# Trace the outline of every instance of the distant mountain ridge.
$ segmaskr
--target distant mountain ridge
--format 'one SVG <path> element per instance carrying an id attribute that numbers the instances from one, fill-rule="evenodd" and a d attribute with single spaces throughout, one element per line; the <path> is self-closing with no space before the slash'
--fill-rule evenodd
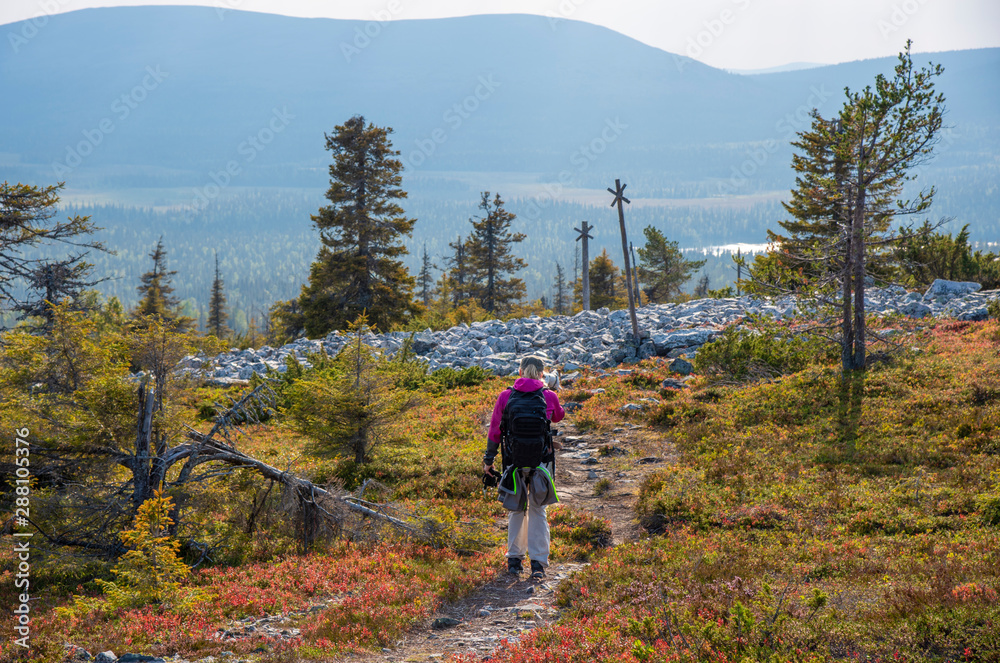
<path id="1" fill-rule="evenodd" d="M 829 63 L 820 63 L 794 62 L 772 67 L 757 69 L 738 69 L 726 68 L 727 72 L 743 75 L 755 75 L 777 73 L 782 73 L 790 71 L 796 71 L 804 69 L 812 69 L 825 66 L 830 66 Z"/>
<path id="2" fill-rule="evenodd" d="M 480 16 L 382 23 L 297 18 L 202 7 L 150 7 L 91 9 L 54 16 L 28 42 L 2 52 L 0 82 L 4 90 L 17 90 L 15 103 L 0 106 L 0 173 L 13 179 L 63 180 L 76 187 L 205 186 L 227 178 L 235 185 L 324 186 L 328 159 L 322 135 L 355 113 L 396 130 L 393 139 L 410 173 L 483 171 L 528 173 L 567 186 L 599 186 L 608 172 L 635 178 L 655 176 L 666 182 L 724 182 L 764 148 L 753 176 L 766 189 L 788 182 L 788 138 L 808 125 L 807 111 L 816 105 L 827 116 L 840 106 L 843 87 L 869 84 L 877 73 L 891 73 L 892 58 L 755 76 L 733 75 L 590 24 L 523 15 Z M 947 67 L 940 86 L 948 97 L 950 116 L 962 129 L 948 151 L 961 163 L 986 162 L 1000 140 L 1000 87 L 984 83 L 1000 74 L 1000 48 L 935 54 L 931 59 Z"/>

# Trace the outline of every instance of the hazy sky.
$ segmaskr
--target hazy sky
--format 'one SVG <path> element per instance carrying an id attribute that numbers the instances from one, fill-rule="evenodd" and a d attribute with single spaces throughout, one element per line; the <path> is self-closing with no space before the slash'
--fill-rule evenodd
<path id="1" fill-rule="evenodd" d="M 558 30 L 558 18 L 581 20 L 605 26 L 667 51 L 687 55 L 713 66 L 734 69 L 756 69 L 796 62 L 832 63 L 897 54 L 908 38 L 914 39 L 914 52 L 935 51 L 1000 46 L 1000 0 L 418 0 L 356 0 L 333 2 L 329 0 L 164 0 L 158 3 L 139 0 L 0 0 L 0 24 L 90 7 L 157 4 L 198 5 L 309 17 L 347 18 L 371 20 L 375 18 L 412 19 L 491 13 L 530 13 L 551 17 L 553 29 Z M 0 29 L 9 34 L 8 25 Z"/>

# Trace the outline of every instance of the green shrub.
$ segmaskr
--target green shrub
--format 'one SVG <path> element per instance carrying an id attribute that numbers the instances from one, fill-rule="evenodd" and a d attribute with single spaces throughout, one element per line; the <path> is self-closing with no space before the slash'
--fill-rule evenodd
<path id="1" fill-rule="evenodd" d="M 704 345 L 698 352 L 694 361 L 695 370 L 718 382 L 744 383 L 757 381 L 797 372 L 812 364 L 829 361 L 834 358 L 836 349 L 822 339 L 793 331 L 770 321 L 758 319 L 751 323 L 751 328 L 728 327 L 719 338 Z"/>
<path id="2" fill-rule="evenodd" d="M 670 524 L 690 524 L 700 528 L 707 526 L 709 509 L 714 506 L 706 488 L 703 472 L 689 468 L 676 466 L 648 474 L 642 481 L 636 508 L 642 527 L 651 532 L 658 533 L 664 532 Z"/>
<path id="3" fill-rule="evenodd" d="M 992 494 L 987 494 L 980 497 L 978 507 L 979 505 L 980 517 L 984 524 L 994 526 L 1000 526 L 1000 495 L 995 492 Z"/>
<path id="4" fill-rule="evenodd" d="M 121 540 L 128 550 L 111 571 L 117 576 L 115 581 L 95 580 L 105 596 L 89 598 L 75 595 L 73 605 L 56 608 L 57 614 L 73 617 L 85 615 L 95 610 L 105 610 L 112 612 L 119 609 L 143 606 L 149 604 L 165 604 L 179 612 L 186 612 L 198 603 L 209 600 L 209 595 L 202 589 L 184 586 L 182 582 L 189 576 L 190 570 L 179 557 L 180 542 L 169 535 L 169 527 L 175 523 L 169 514 L 173 506 L 172 498 L 156 490 L 154 497 L 146 500 L 138 509 L 132 528 L 121 533 Z"/>
<path id="5" fill-rule="evenodd" d="M 461 387 L 477 386 L 494 377 L 492 373 L 477 365 L 458 370 L 448 367 L 439 369 L 430 374 L 426 381 L 431 389 L 437 391 L 446 391 Z"/>
<path id="6" fill-rule="evenodd" d="M 405 439 L 401 428 L 407 412 L 420 402 L 419 395 L 403 386 L 413 375 L 407 363 L 388 358 L 377 348 L 370 347 L 363 342 L 362 334 L 366 329 L 365 320 L 362 316 L 352 329 L 353 338 L 338 354 L 329 368 L 308 372 L 285 388 L 285 410 L 293 427 L 313 440 L 311 451 L 319 455 L 353 457 L 355 464 L 364 464 L 372 460 L 376 447 L 402 444 Z M 348 468 L 341 478 L 348 481 L 356 473 Z"/>
<path id="7" fill-rule="evenodd" d="M 598 429 L 598 422 L 592 415 L 582 415 L 575 418 L 575 425 L 579 432 L 584 433 Z"/>
<path id="8" fill-rule="evenodd" d="M 987 306 L 988 315 L 992 319 L 996 320 L 1000 320 L 1000 299 L 993 299 Z"/>
<path id="9" fill-rule="evenodd" d="M 550 510 L 548 519 L 553 543 L 553 553 L 556 557 L 588 560 L 597 550 L 612 546 L 613 540 L 612 528 L 609 522 L 583 511 L 577 511 L 561 505 L 557 505 Z"/>
<path id="10" fill-rule="evenodd" d="M 663 378 L 657 376 L 652 374 L 640 372 L 634 372 L 626 378 L 626 382 L 640 389 L 645 389 L 654 390 L 659 389 Z"/>

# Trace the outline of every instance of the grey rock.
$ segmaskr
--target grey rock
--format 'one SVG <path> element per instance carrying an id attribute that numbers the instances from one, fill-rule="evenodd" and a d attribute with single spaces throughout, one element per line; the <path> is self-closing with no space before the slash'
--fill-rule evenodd
<path id="1" fill-rule="evenodd" d="M 112 650 L 108 650 L 100 653 L 95 657 L 95 663 L 114 663 L 119 660 Z"/>
<path id="2" fill-rule="evenodd" d="M 664 379 L 661 385 L 662 388 L 681 389 L 687 388 L 687 385 L 683 382 L 673 379 Z"/>
<path id="3" fill-rule="evenodd" d="M 434 348 L 437 344 L 432 334 L 431 333 L 423 332 L 415 335 L 411 347 L 412 351 L 418 354 L 423 354 Z"/>
<path id="4" fill-rule="evenodd" d="M 457 625 L 461 623 L 461 621 L 453 618 L 447 617 L 442 617 L 434 620 L 432 628 L 439 630 L 452 627 Z"/>
<path id="5" fill-rule="evenodd" d="M 619 309 L 610 313 L 607 317 L 610 321 L 618 324 L 622 324 L 626 322 L 630 321 L 630 315 L 628 311 L 623 309 Z"/>
<path id="6" fill-rule="evenodd" d="M 932 311 L 930 307 L 918 301 L 911 301 L 899 307 L 899 312 L 912 318 L 922 318 L 932 315 Z"/>
<path id="7" fill-rule="evenodd" d="M 267 365 L 262 362 L 254 362 L 240 368 L 237 375 L 241 380 L 249 380 L 255 372 L 256 373 L 263 375 L 267 372 Z"/>
<path id="8" fill-rule="evenodd" d="M 118 658 L 118 663 L 165 663 L 163 658 L 139 654 L 127 653 Z"/>
<path id="9" fill-rule="evenodd" d="M 233 386 L 245 386 L 249 384 L 249 380 L 227 377 L 214 377 L 206 381 L 211 386 L 220 386 L 224 387 Z"/>
<path id="10" fill-rule="evenodd" d="M 197 369 L 203 367 L 207 360 L 203 357 L 196 355 L 187 355 L 177 364 L 178 368 L 190 368 Z"/>
<path id="11" fill-rule="evenodd" d="M 943 301 L 947 301 L 981 290 L 981 285 L 974 282 L 957 282 L 940 279 L 936 279 L 924 294 L 924 300 Z"/>
<path id="12" fill-rule="evenodd" d="M 692 364 L 684 359 L 676 358 L 669 365 L 669 370 L 680 375 L 690 375 L 693 371 L 694 368 Z"/>
<path id="13" fill-rule="evenodd" d="M 988 308 L 984 307 L 979 307 L 973 309 L 967 310 L 957 315 L 955 319 L 963 321 L 983 321 L 989 318 Z"/>
<path id="14" fill-rule="evenodd" d="M 652 339 L 657 349 L 657 354 L 662 356 L 667 354 L 670 350 L 680 347 L 686 347 L 694 345 L 702 345 L 721 333 L 714 329 L 704 328 L 691 329 L 676 331 L 659 337 L 655 336 Z"/>

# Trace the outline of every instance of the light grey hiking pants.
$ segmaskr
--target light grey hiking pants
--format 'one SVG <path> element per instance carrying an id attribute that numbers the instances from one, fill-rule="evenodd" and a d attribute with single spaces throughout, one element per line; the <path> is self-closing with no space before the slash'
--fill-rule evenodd
<path id="1" fill-rule="evenodd" d="M 529 493 L 527 500 L 527 510 L 510 511 L 508 519 L 508 558 L 517 558 L 523 560 L 526 552 L 531 560 L 539 562 L 543 567 L 547 567 L 550 544 L 550 534 L 545 504 L 539 505 L 535 501 L 544 501 Z M 554 473 L 554 464 L 549 463 L 542 465 L 551 477 Z M 519 480 L 522 486 L 529 486 L 530 482 L 523 479 L 526 474 L 521 474 Z M 554 489 L 549 498 L 554 502 Z"/>
<path id="2" fill-rule="evenodd" d="M 523 560 L 526 552 L 532 561 L 538 561 L 544 567 L 548 567 L 548 558 L 550 543 L 550 535 L 546 512 L 547 506 L 536 506 L 529 498 L 527 511 L 513 511 L 509 513 L 508 526 L 508 558 L 518 558 Z"/>

